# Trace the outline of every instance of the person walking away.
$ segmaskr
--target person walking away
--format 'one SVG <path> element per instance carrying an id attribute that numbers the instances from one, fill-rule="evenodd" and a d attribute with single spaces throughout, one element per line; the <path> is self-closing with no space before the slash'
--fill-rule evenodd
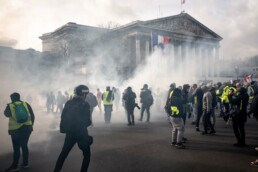
<path id="1" fill-rule="evenodd" d="M 223 87 L 221 83 L 222 82 L 218 82 L 216 86 L 216 97 L 217 105 L 219 112 L 218 118 L 219 117 L 223 117 L 223 104 L 221 100 L 221 98 L 223 91 Z"/>
<path id="2" fill-rule="evenodd" d="M 212 105 L 212 95 L 210 91 L 209 91 L 207 86 L 203 86 L 201 87 L 202 89 L 204 94 L 203 97 L 203 120 L 204 132 L 203 130 L 202 135 L 208 134 L 212 134 L 216 133 L 213 126 L 211 122 Z M 209 132 L 207 131 L 210 130 Z"/>
<path id="3" fill-rule="evenodd" d="M 201 86 L 203 86 L 201 83 L 200 85 L 193 93 L 194 98 L 196 95 L 196 101 L 197 117 L 196 122 L 195 127 L 196 125 L 196 131 L 198 132 L 200 131 L 199 126 L 200 120 L 202 116 L 203 111 L 202 107 L 203 109 L 202 105 L 203 107 L 203 92 L 201 88 Z"/>
<path id="4" fill-rule="evenodd" d="M 146 122 L 150 122 L 150 107 L 153 103 L 153 98 L 151 92 L 148 88 L 148 85 L 146 84 L 145 83 L 142 89 L 141 88 L 140 97 L 140 101 L 142 104 L 141 111 L 141 115 L 139 121 L 142 121 L 143 119 L 143 115 L 146 109 L 147 114 L 147 118 Z"/>
<path id="5" fill-rule="evenodd" d="M 171 125 L 170 117 L 171 111 L 171 106 L 170 102 L 171 104 L 171 100 L 173 93 L 174 89 L 176 88 L 176 84 L 175 83 L 171 83 L 173 84 L 170 84 L 167 96 L 166 103 L 164 108 L 167 114 L 167 119 Z"/>
<path id="6" fill-rule="evenodd" d="M 94 126 L 93 123 L 92 114 L 94 109 L 98 104 L 98 102 L 96 96 L 92 93 L 90 91 L 87 95 L 86 100 L 86 102 L 88 102 L 90 106 L 90 112 L 91 126 L 93 127 Z"/>
<path id="7" fill-rule="evenodd" d="M 58 91 L 58 94 L 56 100 L 57 105 L 56 112 L 57 114 L 59 109 L 60 114 L 62 112 L 64 104 L 66 100 L 65 101 L 65 96 L 60 92 L 62 91 Z"/>
<path id="8" fill-rule="evenodd" d="M 246 146 L 245 139 L 245 124 L 247 120 L 247 109 L 249 98 L 247 91 L 244 87 L 240 87 L 237 91 L 236 94 L 238 95 L 235 97 L 233 97 L 234 93 L 232 90 L 229 90 L 229 95 L 228 97 L 230 102 L 232 106 L 231 112 L 230 114 L 232 118 L 232 123 L 235 136 L 238 142 L 233 145 L 239 147 L 244 147 Z"/>
<path id="9" fill-rule="evenodd" d="M 197 124 L 196 123 L 197 117 L 197 99 L 196 95 L 193 95 L 197 88 L 197 84 L 193 84 L 189 92 L 190 94 L 190 100 L 192 104 L 192 109 L 193 119 L 191 123 L 193 125 Z"/>
<path id="10" fill-rule="evenodd" d="M 104 115 L 105 123 L 108 124 L 110 123 L 113 109 L 113 104 L 114 96 L 113 91 L 110 90 L 110 86 L 108 86 L 107 85 L 106 90 L 102 95 L 102 98 L 104 106 Z"/>
<path id="11" fill-rule="evenodd" d="M 102 94 L 99 88 L 97 88 L 97 92 L 96 96 L 97 98 L 99 111 L 102 112 L 102 106 L 101 108 L 102 104 Z"/>
<path id="12" fill-rule="evenodd" d="M 185 127 L 183 119 L 183 102 L 181 92 L 181 90 L 177 88 L 175 88 L 173 92 L 173 94 L 171 98 L 171 111 L 170 118 L 172 126 L 172 141 L 171 146 L 175 146 L 175 147 L 180 149 L 184 149 L 185 147 L 182 142 L 183 136 L 184 138 L 184 129 Z"/>
<path id="13" fill-rule="evenodd" d="M 64 144 L 61 152 L 57 160 L 54 170 L 54 172 L 60 172 L 62 168 L 64 162 L 69 153 L 75 144 L 77 143 L 79 148 L 83 151 L 83 161 L 81 167 L 81 172 L 87 172 L 90 161 L 91 154 L 90 150 L 90 146 L 93 142 L 93 138 L 88 135 L 87 127 L 91 125 L 90 114 L 90 106 L 85 100 L 89 91 L 88 87 L 84 85 L 80 85 L 75 88 L 75 96 L 65 104 L 64 109 L 61 115 L 60 132 L 66 134 Z"/>
<path id="14" fill-rule="evenodd" d="M 21 168 L 28 168 L 29 166 L 29 154 L 28 143 L 31 133 L 33 130 L 33 126 L 35 118 L 33 111 L 30 105 L 26 102 L 21 101 L 20 98 L 20 94 L 15 92 L 10 95 L 11 99 L 12 102 L 7 105 L 4 112 L 4 115 L 9 118 L 9 123 L 8 132 L 11 137 L 13 148 L 13 161 L 11 166 L 4 171 L 6 171 L 12 172 L 19 171 L 18 162 L 19 164 L 20 152 L 20 147 L 22 150 L 23 159 L 22 163 Z"/>
<path id="15" fill-rule="evenodd" d="M 126 112 L 127 112 L 128 126 L 135 125 L 134 116 L 134 109 L 136 104 L 135 100 L 136 98 L 136 94 L 133 92 L 131 87 L 128 87 L 125 93 L 124 95 L 123 93 L 123 97 L 122 99 L 124 100 Z"/>
<path id="16" fill-rule="evenodd" d="M 208 90 L 209 90 L 212 96 L 212 104 L 211 115 L 213 128 L 214 128 L 216 123 L 216 119 L 215 110 L 217 106 L 216 89 L 215 87 L 213 87 L 211 83 L 208 85 Z"/>

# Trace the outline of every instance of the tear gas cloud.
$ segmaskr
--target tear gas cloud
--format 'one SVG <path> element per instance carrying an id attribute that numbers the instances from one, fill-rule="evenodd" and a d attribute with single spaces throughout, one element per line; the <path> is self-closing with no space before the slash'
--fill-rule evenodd
<path id="1" fill-rule="evenodd" d="M 129 85 L 137 95 L 137 102 L 139 102 L 139 93 L 144 83 L 148 84 L 152 91 L 154 96 L 154 104 L 151 108 L 151 121 L 154 122 L 156 118 L 164 117 L 165 121 L 166 116 L 163 110 L 167 93 L 170 83 L 175 82 L 178 86 L 187 83 L 191 84 L 197 81 L 195 77 L 199 69 L 199 61 L 194 60 L 190 51 L 187 54 L 186 58 L 183 60 L 178 57 L 174 56 L 169 47 L 167 47 L 163 50 L 158 49 L 145 59 L 146 61 L 140 65 L 129 79 L 124 81 L 117 73 L 114 66 L 117 66 L 117 61 L 112 59 L 112 51 L 108 51 L 111 58 L 108 62 L 108 74 L 101 72 L 103 67 L 107 67 L 107 63 L 104 59 L 107 54 L 103 46 L 102 51 L 89 58 L 85 70 L 91 69 L 91 75 L 79 75 L 72 72 L 67 72 L 68 64 L 63 62 L 60 66 L 49 69 L 49 66 L 42 66 L 42 60 L 40 56 L 34 57 L 33 62 L 28 66 L 29 60 L 19 59 L 19 53 L 15 56 L 11 54 L 6 54 L 11 61 L 6 61 L 4 66 L 9 66 L 1 68 L 2 82 L 1 96 L 2 94 L 1 107 L 2 111 L 10 100 L 9 95 L 13 92 L 19 92 L 21 95 L 21 99 L 30 103 L 35 113 L 35 120 L 34 131 L 31 137 L 30 144 L 44 141 L 47 143 L 51 139 L 50 132 L 58 130 L 60 118 L 60 114 L 46 114 L 46 93 L 53 91 L 56 96 L 58 91 L 63 91 L 73 92 L 74 87 L 80 84 L 86 84 L 95 95 L 97 87 L 104 93 L 106 86 L 119 88 L 120 92 L 120 99 L 118 107 L 114 106 L 111 122 L 118 123 L 127 124 L 126 115 L 121 103 L 122 93 Z M 7 133 L 8 127 L 8 119 L 1 115 L 0 119 L 1 127 L 1 143 L 2 147 L 0 154 L 10 152 L 12 148 L 11 144 L 11 140 Z M 96 107 L 93 113 L 93 122 L 99 126 L 104 125 L 104 117 Z M 163 96 L 162 98 L 155 102 L 155 97 L 157 90 L 160 90 Z M 135 119 L 139 119 L 140 111 L 135 108 Z M 120 65 L 127 65 L 129 59 L 120 62 Z M 122 57 L 124 53 L 117 51 L 115 56 L 119 55 Z M 48 144 L 45 144 L 43 150 L 47 151 Z M 30 96 L 33 100 L 28 100 Z M 115 46 L 112 50 L 116 50 Z"/>

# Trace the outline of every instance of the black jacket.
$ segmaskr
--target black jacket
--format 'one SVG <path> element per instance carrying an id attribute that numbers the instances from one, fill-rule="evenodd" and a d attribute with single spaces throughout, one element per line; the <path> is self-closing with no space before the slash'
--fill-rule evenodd
<path id="1" fill-rule="evenodd" d="M 123 95 L 123 99 L 125 102 L 125 108 L 128 110 L 134 110 L 135 106 L 135 102 L 136 94 L 132 91 L 128 91 Z"/>
<path id="2" fill-rule="evenodd" d="M 246 121 L 247 119 L 247 109 L 249 97 L 247 93 L 243 93 L 245 94 L 241 94 L 235 97 L 234 98 L 232 94 L 228 96 L 229 100 L 229 101 L 232 105 L 233 107 L 234 105 L 237 106 L 240 110 L 240 114 L 237 116 L 235 117 L 237 118 L 241 120 L 242 120 Z"/>
<path id="3" fill-rule="evenodd" d="M 151 91 L 148 89 L 142 89 L 140 95 L 140 102 L 148 106 L 151 106 L 153 102 L 153 98 L 151 94 Z"/>
<path id="4" fill-rule="evenodd" d="M 90 114 L 90 105 L 80 97 L 75 97 L 71 100 L 67 101 L 62 112 L 61 117 L 60 128 L 60 132 L 63 133 L 75 135 L 81 135 L 87 133 L 87 127 L 91 125 Z"/>

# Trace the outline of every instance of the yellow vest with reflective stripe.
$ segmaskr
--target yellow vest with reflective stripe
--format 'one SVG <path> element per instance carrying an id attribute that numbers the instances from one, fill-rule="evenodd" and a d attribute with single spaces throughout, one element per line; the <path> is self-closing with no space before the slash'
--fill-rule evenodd
<path id="1" fill-rule="evenodd" d="M 173 92 L 175 90 L 172 90 L 169 95 L 170 100 L 172 98 Z"/>
<path id="2" fill-rule="evenodd" d="M 171 112 L 172 112 L 171 116 L 179 115 L 179 109 L 175 106 L 171 106 Z"/>
<path id="3" fill-rule="evenodd" d="M 109 91 L 107 91 L 103 93 L 103 104 L 106 105 L 113 105 L 113 104 L 112 97 L 110 101 L 107 100 L 107 98 Z M 112 94 L 112 96 L 113 96 L 113 95 Z"/>
<path id="4" fill-rule="evenodd" d="M 250 85 L 251 93 L 252 91 L 252 96 L 249 96 L 249 100 L 253 100 L 254 96 L 254 90 Z"/>
<path id="5" fill-rule="evenodd" d="M 27 104 L 24 102 L 17 101 L 16 103 L 15 101 L 15 104 L 19 104 L 23 103 L 23 104 L 28 112 L 28 120 L 26 122 L 22 123 L 18 123 L 16 119 L 17 119 L 17 116 L 15 112 L 15 107 L 14 103 L 9 104 L 9 105 L 11 112 L 11 117 L 9 117 L 9 130 L 14 130 L 18 129 L 24 125 L 32 125 L 31 116 L 29 112 L 29 110 Z"/>

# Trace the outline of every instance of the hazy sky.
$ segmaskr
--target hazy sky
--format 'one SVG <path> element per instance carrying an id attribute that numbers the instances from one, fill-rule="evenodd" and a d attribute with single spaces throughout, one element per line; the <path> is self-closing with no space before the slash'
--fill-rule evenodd
<path id="1" fill-rule="evenodd" d="M 38 37 L 44 33 L 51 32 L 69 22 L 74 22 L 85 25 L 96 26 L 110 22 L 118 23 L 121 25 L 137 20 L 146 20 L 180 14 L 181 8 L 181 0 L 132 0 L 128 1 L 114 0 L 43 0 L 0 0 L 0 20 L 1 24 L 0 31 L 0 45 L 11 46 L 14 48 L 23 49 L 32 48 L 41 51 L 41 41 Z M 224 38 L 221 43 L 221 57 L 246 57 L 258 54 L 258 13 L 257 9 L 258 5 L 258 0 L 187 0 L 183 8 L 186 12 Z"/>

